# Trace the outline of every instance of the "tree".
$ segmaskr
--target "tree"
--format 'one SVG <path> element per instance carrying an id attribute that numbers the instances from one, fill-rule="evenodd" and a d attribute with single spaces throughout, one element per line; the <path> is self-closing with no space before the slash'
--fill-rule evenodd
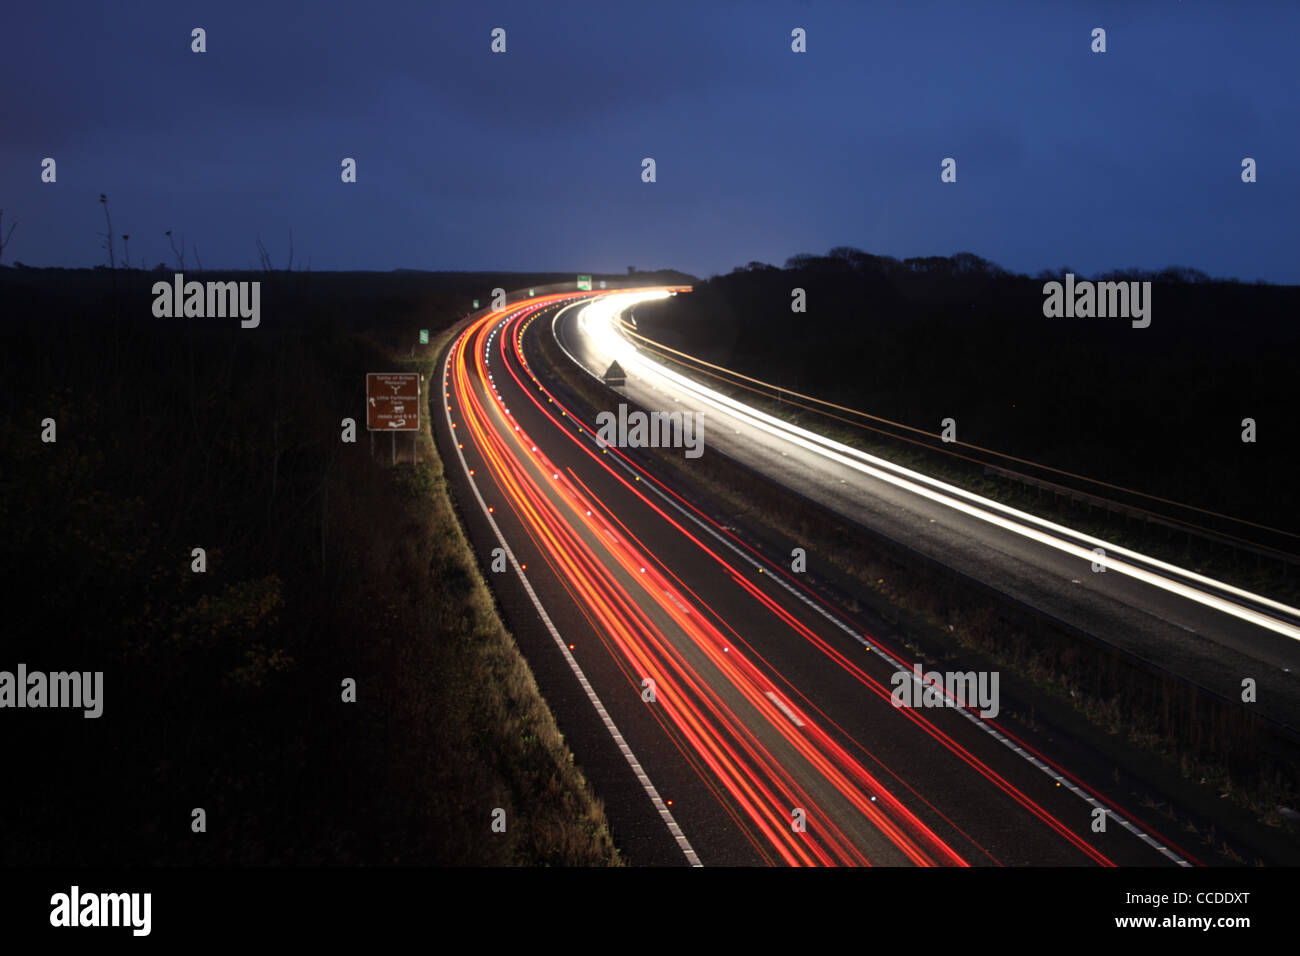
<path id="1" fill-rule="evenodd" d="M 947 258 L 939 256 L 931 256 L 929 257 L 912 257 L 904 260 L 904 267 L 914 273 L 935 276 L 944 276 L 952 274 L 952 263 Z"/>
<path id="2" fill-rule="evenodd" d="M 110 259 L 110 268 L 115 270 L 114 242 L 106 195 L 101 193 L 99 199 L 104 208 L 108 231 L 106 237 L 106 246 L 108 250 Z"/>
<path id="3" fill-rule="evenodd" d="M 258 235 L 256 239 L 256 245 L 258 250 L 260 266 L 264 272 L 270 272 L 274 271 L 273 263 L 268 251 Z M 294 246 L 292 229 L 289 233 L 289 255 L 285 270 L 287 272 L 291 271 L 293 263 L 294 253 Z"/>
<path id="4" fill-rule="evenodd" d="M 173 239 L 173 234 L 171 230 L 167 230 L 165 234 L 169 241 L 170 246 L 177 261 L 178 271 L 184 272 L 184 267 L 185 245 L 183 237 L 181 239 L 181 244 L 179 252 Z"/>
<path id="5" fill-rule="evenodd" d="M 7 235 L 3 231 L 3 214 L 4 210 L 0 208 L 0 258 L 2 258 L 4 249 L 9 245 L 9 241 L 13 231 L 16 227 L 17 223 L 13 222 Z"/>
<path id="6" fill-rule="evenodd" d="M 952 270 L 958 274 L 989 274 L 991 263 L 979 256 L 969 252 L 960 252 L 951 256 Z"/>

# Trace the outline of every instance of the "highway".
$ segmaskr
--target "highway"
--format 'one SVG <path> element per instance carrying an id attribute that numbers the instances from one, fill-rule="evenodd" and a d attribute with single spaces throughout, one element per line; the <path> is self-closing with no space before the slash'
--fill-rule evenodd
<path id="1" fill-rule="evenodd" d="M 1231 699 L 1240 696 L 1243 677 L 1256 680 L 1261 713 L 1300 729 L 1300 610 L 1037 518 L 848 447 L 782 421 L 710 389 L 638 349 L 623 335 L 619 315 L 647 296 L 626 294 L 557 313 L 553 332 L 571 358 L 595 376 L 617 359 L 628 375 L 621 393 L 644 408 L 690 411 L 705 416 L 707 446 L 862 525 L 1042 613 L 1124 649 Z"/>
<path id="2" fill-rule="evenodd" d="M 634 865 L 1192 865 L 1198 861 L 1107 795 L 1104 781 L 1086 780 L 994 717 L 981 717 L 976 706 L 895 707 L 891 677 L 911 671 L 914 661 L 819 596 L 783 564 L 771 562 L 615 447 L 609 447 L 555 395 L 537 358 L 534 336 L 558 332 L 568 349 L 601 334 L 574 326 L 591 301 L 624 303 L 613 295 L 555 294 L 525 300 L 474 320 L 445 351 L 442 411 L 435 408 L 435 431 L 474 546 L 488 567 L 492 549 L 501 547 L 508 569 L 488 576 L 550 707 L 609 814 L 616 839 Z M 639 367 L 628 379 L 629 392 L 655 388 Z M 710 408 L 706 444 L 723 438 Z M 665 407 L 648 394 L 645 407 Z"/>

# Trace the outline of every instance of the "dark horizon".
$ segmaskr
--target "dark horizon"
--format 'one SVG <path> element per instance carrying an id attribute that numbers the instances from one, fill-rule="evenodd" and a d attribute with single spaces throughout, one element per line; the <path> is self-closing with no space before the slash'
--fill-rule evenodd
<path id="1" fill-rule="evenodd" d="M 666 273 L 707 281 L 734 273 L 747 271 L 757 266 L 782 271 L 799 271 L 797 260 L 831 259 L 836 249 L 849 249 L 897 265 L 940 259 L 950 261 L 972 256 L 991 268 L 993 276 L 1030 281 L 1058 280 L 1069 270 L 1080 280 L 1128 277 L 1140 277 L 1168 281 L 1265 285 L 1283 288 L 1300 286 L 1300 282 L 1274 282 L 1260 277 L 1252 280 L 1239 277 L 1210 275 L 1194 267 L 1173 263 L 1159 268 L 1122 267 L 1089 272 L 1071 268 L 1044 269 L 1029 273 L 1006 269 L 996 262 L 965 250 L 945 256 L 919 256 L 901 257 L 841 246 L 823 253 L 795 253 L 780 262 L 749 261 L 725 271 L 702 275 L 671 266 L 640 269 L 626 273 L 593 271 L 591 275 L 605 278 L 650 275 Z M 436 275 L 557 276 L 582 274 L 578 270 L 465 268 L 461 269 L 416 268 L 401 266 L 390 268 L 372 268 L 310 269 L 298 262 L 292 271 L 280 267 L 268 269 L 253 266 L 215 269 L 187 263 L 185 271 L 195 273 L 236 273 L 293 272 L 385 274 L 400 273 Z M 76 266 L 37 265 L 18 260 L 11 262 L 0 262 L 0 269 L 82 271 L 110 271 L 108 265 Z M 174 261 L 147 265 L 115 266 L 118 271 L 172 273 L 181 270 Z"/>

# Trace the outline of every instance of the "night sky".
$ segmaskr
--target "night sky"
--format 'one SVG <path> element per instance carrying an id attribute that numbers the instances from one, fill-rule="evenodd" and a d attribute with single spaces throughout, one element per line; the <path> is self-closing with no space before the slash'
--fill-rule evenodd
<path id="1" fill-rule="evenodd" d="M 100 192 L 108 194 L 115 232 L 129 232 L 132 263 L 172 262 L 164 230 L 197 244 L 204 268 L 256 268 L 258 235 L 282 268 L 292 228 L 297 260 L 315 270 L 396 268 L 606 271 L 671 267 L 703 276 L 844 244 L 899 257 L 970 251 L 1021 272 L 1191 266 L 1217 276 L 1300 284 L 1300 4 L 1293 2 L 763 2 L 261 3 L 6 3 L 0 18 L 3 124 L 0 139 L 0 201 L 5 225 L 19 223 L 3 262 L 85 267 L 107 261 Z M 958 182 L 940 183 L 940 160 L 956 158 Z M 207 29 L 207 53 L 190 53 L 190 30 Z M 358 160 L 358 182 L 340 182 L 342 158 Z M 492 28 L 507 30 L 507 53 L 490 52 Z M 57 184 L 41 183 L 41 160 L 57 160 Z M 1258 183 L 1241 183 L 1241 160 L 1258 162 Z M 1107 30 L 1107 53 L 1091 53 L 1091 30 Z M 794 27 L 806 29 L 808 53 L 790 51 Z M 641 182 L 642 158 L 656 159 L 657 183 Z"/>

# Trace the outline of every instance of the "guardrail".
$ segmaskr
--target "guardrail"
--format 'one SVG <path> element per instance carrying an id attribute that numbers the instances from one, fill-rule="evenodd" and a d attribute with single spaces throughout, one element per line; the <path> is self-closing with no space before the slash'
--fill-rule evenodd
<path id="1" fill-rule="evenodd" d="M 1217 532 L 1197 524 L 1153 512 L 1149 510 L 1078 490 L 1067 486 L 1036 478 L 1021 472 L 989 464 L 982 460 L 967 458 L 973 463 L 983 467 L 985 475 L 995 475 L 1027 486 L 1049 491 L 1057 496 L 1142 522 L 1147 525 L 1158 525 L 1247 553 L 1280 562 L 1284 578 L 1289 566 L 1300 566 L 1300 556 L 1229 534 Z M 688 373 L 696 371 L 658 343 L 638 333 L 633 333 L 638 341 L 637 348 L 649 347 L 659 360 L 669 363 Z M 765 397 L 783 402 L 783 389 L 769 385 L 774 394 L 762 393 Z M 873 429 L 886 438 L 910 440 L 879 429 Z"/>
<path id="2" fill-rule="evenodd" d="M 1057 497 L 1065 497 L 1071 500 L 1140 521 L 1146 524 L 1158 525 L 1220 543 L 1238 550 L 1277 560 L 1284 565 L 1300 566 L 1300 558 L 1282 551 L 1249 543 L 1236 538 L 1167 518 L 1149 511 L 1077 490 L 1069 487 L 996 466 L 984 464 L 984 475 L 992 474 L 1027 486 L 1049 491 Z"/>

